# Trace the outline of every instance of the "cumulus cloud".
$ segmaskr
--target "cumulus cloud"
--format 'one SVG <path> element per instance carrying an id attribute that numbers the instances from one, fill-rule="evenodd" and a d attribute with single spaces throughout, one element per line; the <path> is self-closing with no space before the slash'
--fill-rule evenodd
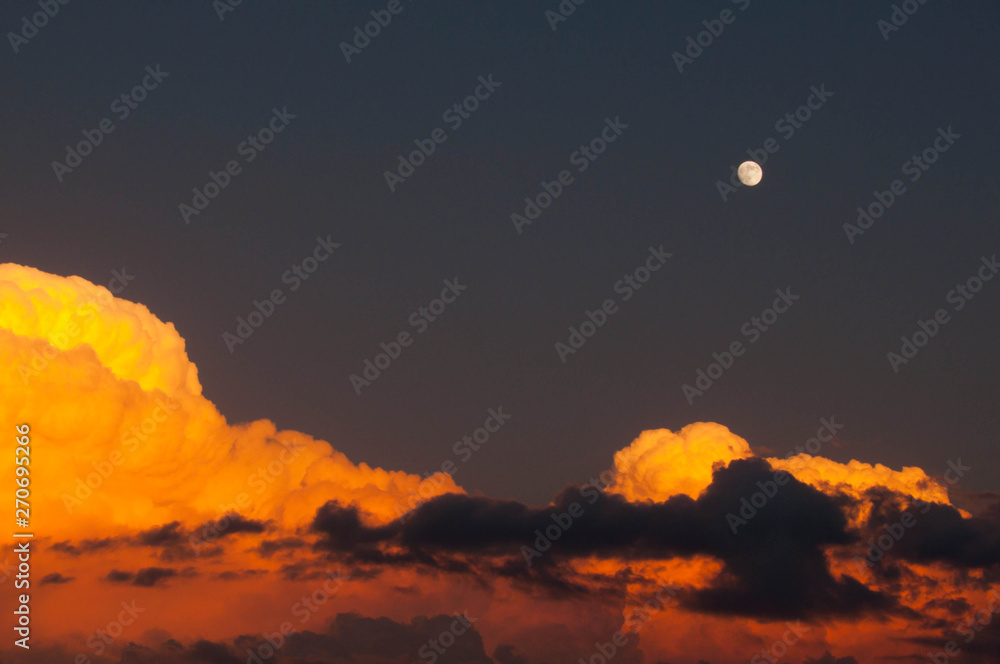
<path id="1" fill-rule="evenodd" d="M 416 495 L 428 497 L 461 490 L 446 473 L 430 479 L 353 463 L 325 442 L 295 431 L 279 431 L 267 420 L 232 426 L 203 395 L 196 367 L 188 360 L 183 339 L 172 324 L 160 321 L 146 307 L 115 297 L 105 288 L 76 277 L 58 277 L 30 268 L 5 263 L 0 268 L 0 420 L 7 431 L 16 424 L 30 423 L 34 462 L 48 471 L 33 479 L 38 502 L 35 525 L 54 537 L 113 532 L 174 522 L 191 526 L 219 518 L 229 510 L 252 520 L 274 521 L 290 528 L 308 521 L 317 508 L 332 497 L 358 507 L 367 521 L 389 521 Z M 12 456 L 0 462 L 12 474 Z"/>
<path id="2" fill-rule="evenodd" d="M 712 482 L 714 470 L 731 462 L 755 456 L 748 442 L 721 424 L 701 422 L 688 425 L 676 432 L 663 429 L 644 432 L 629 445 L 614 455 L 615 477 L 607 491 L 620 494 L 633 501 L 651 500 L 662 501 L 680 493 L 696 499 Z M 844 493 L 860 499 L 868 489 L 881 488 L 929 502 L 950 504 L 947 489 L 919 468 L 909 467 L 896 471 L 880 464 L 872 465 L 852 460 L 846 464 L 807 454 L 800 454 L 787 458 L 766 458 L 775 469 L 791 473 L 799 480 L 829 494 Z"/>

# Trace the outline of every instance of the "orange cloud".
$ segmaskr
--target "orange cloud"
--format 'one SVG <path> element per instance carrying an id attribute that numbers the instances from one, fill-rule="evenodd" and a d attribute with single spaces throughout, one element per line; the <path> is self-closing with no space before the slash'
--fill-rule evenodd
<path id="1" fill-rule="evenodd" d="M 368 520 L 386 522 L 398 516 L 398 505 L 411 504 L 415 494 L 425 499 L 448 492 L 463 492 L 445 472 L 429 478 L 355 464 L 327 443 L 295 431 L 279 431 L 267 420 L 231 426 L 203 394 L 196 369 L 185 353 L 185 343 L 173 325 L 159 320 L 146 307 L 113 296 L 108 290 L 77 277 L 58 277 L 27 267 L 0 264 L 0 423 L 6 431 L 23 422 L 31 425 L 35 527 L 54 537 L 73 537 L 148 527 L 177 520 L 192 525 L 215 519 L 230 510 L 292 528 L 306 523 L 328 499 L 359 507 Z M 6 455 L 0 465 L 12 476 L 13 456 Z"/>
<path id="2" fill-rule="evenodd" d="M 676 433 L 665 429 L 645 431 L 628 446 L 614 455 L 615 480 L 607 491 L 622 495 L 632 501 L 662 501 L 680 493 L 696 499 L 711 483 L 714 470 L 738 459 L 746 459 L 754 456 L 749 443 L 721 424 L 701 422 L 686 426 Z M 860 499 L 868 489 L 879 487 L 926 501 L 950 505 L 947 489 L 919 468 L 908 466 L 897 472 L 880 464 L 872 465 L 852 460 L 846 464 L 807 454 L 800 454 L 787 458 L 766 458 L 773 468 L 789 472 L 799 480 L 831 495 L 841 493 Z"/>

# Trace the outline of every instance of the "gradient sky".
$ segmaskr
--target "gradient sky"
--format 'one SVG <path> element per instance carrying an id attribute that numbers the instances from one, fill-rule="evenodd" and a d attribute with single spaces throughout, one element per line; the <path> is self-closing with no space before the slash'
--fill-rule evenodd
<path id="1" fill-rule="evenodd" d="M 720 422 L 765 458 L 784 457 L 831 417 L 844 426 L 821 454 L 832 461 L 919 468 L 939 481 L 955 458 L 973 468 L 951 492 L 966 507 L 1000 485 L 998 442 L 1000 279 L 988 283 L 960 312 L 945 297 L 1000 251 L 998 146 L 1000 5 L 984 0 L 928 2 L 885 40 L 877 24 L 892 14 L 891 2 L 736 3 L 585 2 L 553 32 L 544 14 L 559 2 L 454 3 L 401 0 L 404 10 L 348 64 L 339 46 L 385 2 L 243 2 L 221 20 L 210 2 L 70 2 L 27 43 L 0 56 L 5 157 L 0 160 L 0 260 L 105 285 L 123 267 L 134 279 L 120 295 L 176 327 L 207 397 L 232 425 L 262 419 L 330 443 L 352 461 L 422 475 L 458 461 L 454 481 L 469 493 L 543 507 L 565 488 L 597 475 L 644 430 L 680 430 L 694 422 Z M 246 342 L 230 353 L 222 336 L 282 281 L 284 271 L 313 252 L 317 235 L 342 245 Z M 285 106 L 296 118 L 202 213 L 185 225 L 177 208 L 238 153 L 238 145 Z M 455 277 L 469 288 L 370 386 L 357 395 L 348 379 L 401 331 L 416 332 L 407 319 Z M 601 132 L 608 117 L 629 127 L 533 224 L 517 233 L 510 217 L 569 165 L 570 155 Z M 50 166 L 111 112 L 110 103 L 158 65 L 170 75 L 61 183 Z M 481 75 L 502 85 L 392 194 L 382 174 L 444 122 L 441 113 L 473 92 Z M 901 167 L 949 128 L 962 137 L 864 234 L 850 242 L 842 227 L 901 175 Z M 681 389 L 742 335 L 741 326 L 772 304 L 777 289 L 788 289 L 800 299 L 691 406 Z M 771 136 L 781 145 L 763 166 L 764 182 L 721 200 L 716 183 Z M 563 364 L 554 347 L 609 297 L 621 306 L 598 333 Z M 942 307 L 953 315 L 913 360 L 895 372 L 886 355 Z M 614 284 L 643 263 L 652 245 L 673 255 L 627 303 L 615 295 Z M 726 8 L 736 20 L 680 73 L 673 55 Z M 451 448 L 500 406 L 513 417 L 466 463 Z M 774 125 L 821 86 L 834 94 L 788 139 Z M 18 0 L 0 9 L 0 27 L 14 31 L 37 4 Z"/>
<path id="2" fill-rule="evenodd" d="M 936 468 L 944 463 L 942 440 L 960 441 L 962 453 L 982 466 L 970 486 L 996 486 L 1000 472 L 988 459 L 997 442 L 998 356 L 990 351 L 1000 317 L 994 288 L 986 288 L 913 363 L 894 374 L 885 356 L 1000 244 L 993 214 L 998 198 L 995 4 L 935 1 L 884 42 L 875 23 L 892 12 L 887 5 L 852 2 L 737 8 L 737 21 L 681 75 L 670 57 L 716 8 L 674 8 L 658 3 L 588 3 L 552 32 L 538 3 L 452 6 L 427 0 L 411 5 L 348 66 L 338 46 L 374 6 L 359 2 L 274 4 L 246 2 L 220 22 L 210 3 L 106 3 L 99 9 L 71 3 L 29 43 L 0 62 L 10 102 L 1 110 L 8 135 L 4 165 L 5 259 L 104 284 L 121 265 L 135 275 L 126 295 L 179 326 L 211 396 L 234 421 L 261 417 L 338 441 L 348 455 L 423 472 L 440 468 L 453 442 L 479 425 L 488 407 L 502 404 L 515 415 L 502 439 L 461 470 L 465 486 L 536 502 L 602 468 L 610 450 L 643 428 L 722 420 L 752 441 L 783 452 L 807 439 L 818 417 L 835 415 L 848 425 L 834 457 Z M 347 379 L 455 275 L 470 284 L 466 296 L 360 398 Z M 648 245 L 663 245 L 676 256 L 581 352 L 562 365 L 553 346 L 639 264 Z M 331 234 L 343 249 L 232 356 L 221 337 L 308 252 L 318 234 Z M 802 301 L 693 407 L 680 391 L 782 287 L 801 294 Z M 492 73 L 503 86 L 392 196 L 381 175 L 412 142 L 442 125 L 441 112 L 473 91 L 478 76 Z M 765 164 L 765 183 L 722 203 L 714 184 L 776 131 L 773 125 L 823 83 L 835 96 Z M 606 116 L 619 116 L 631 127 L 541 218 L 518 236 L 509 216 L 568 164 L 569 154 L 597 135 Z M 964 137 L 868 233 L 849 244 L 842 226 L 948 125 Z M 49 164 L 108 112 L 109 103 L 158 63 L 171 76 L 75 171 L 58 184 Z M 299 118 L 189 226 L 176 210 L 280 106 Z M 4 9 L 5 25 L 16 25 L 32 5 L 17 2 Z"/>

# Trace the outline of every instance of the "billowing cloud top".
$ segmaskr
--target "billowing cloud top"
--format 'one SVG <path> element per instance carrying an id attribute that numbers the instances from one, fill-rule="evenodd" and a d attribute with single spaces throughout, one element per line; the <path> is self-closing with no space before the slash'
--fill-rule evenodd
<path id="1" fill-rule="evenodd" d="M 146 527 L 177 520 L 192 524 L 219 518 L 229 505 L 250 518 L 277 521 L 289 526 L 306 523 L 319 506 L 332 499 L 358 506 L 367 518 L 386 521 L 396 517 L 398 505 L 409 505 L 414 494 L 426 499 L 444 492 L 461 492 L 446 473 L 431 479 L 352 463 L 327 443 L 294 431 L 279 431 L 266 419 L 233 427 L 203 395 L 197 371 L 185 352 L 185 343 L 172 324 L 160 321 L 145 307 L 113 296 L 108 290 L 77 277 L 62 278 L 25 267 L 7 264 L 0 266 L 0 388 L 3 424 L 28 423 L 32 426 L 34 465 L 45 470 L 34 477 L 38 528 L 55 537 Z M 9 454 L 1 463 L 14 465 Z"/>

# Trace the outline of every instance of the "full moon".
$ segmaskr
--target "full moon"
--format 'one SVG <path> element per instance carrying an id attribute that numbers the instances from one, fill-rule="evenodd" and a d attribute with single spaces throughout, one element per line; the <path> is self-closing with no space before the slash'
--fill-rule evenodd
<path id="1" fill-rule="evenodd" d="M 738 178 L 744 185 L 751 186 L 757 185 L 762 179 L 763 174 L 760 165 L 753 161 L 746 161 L 739 166 L 738 171 Z"/>

